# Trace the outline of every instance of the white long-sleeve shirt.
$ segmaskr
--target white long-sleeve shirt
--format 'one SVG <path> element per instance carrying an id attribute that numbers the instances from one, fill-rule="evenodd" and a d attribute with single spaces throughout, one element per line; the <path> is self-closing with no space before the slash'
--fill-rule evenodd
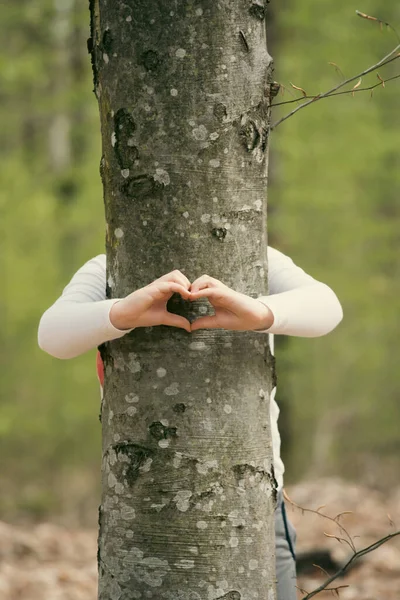
<path id="1" fill-rule="evenodd" d="M 40 348 L 55 357 L 62 359 L 73 358 L 105 342 L 122 337 L 129 331 L 116 329 L 111 323 L 109 314 L 112 306 L 118 299 L 106 299 L 106 255 L 102 254 L 87 262 L 78 270 L 55 303 L 44 313 L 39 324 L 38 339 Z M 328 286 L 316 280 L 294 264 L 291 259 L 275 249 L 268 247 L 268 273 L 269 295 L 258 299 L 269 307 L 274 316 L 274 323 L 266 333 L 308 337 L 316 337 L 324 335 L 333 330 L 341 320 L 343 315 L 340 303 L 335 294 Z M 280 410 L 275 402 L 275 388 L 271 395 L 270 410 L 275 475 L 280 489 L 283 485 L 284 466 L 280 458 L 280 437 L 277 423 Z M 273 334 L 269 339 L 273 350 Z"/>

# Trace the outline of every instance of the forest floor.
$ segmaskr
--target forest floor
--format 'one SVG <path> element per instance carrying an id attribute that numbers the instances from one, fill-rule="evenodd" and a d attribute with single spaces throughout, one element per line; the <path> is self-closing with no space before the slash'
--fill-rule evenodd
<path id="1" fill-rule="evenodd" d="M 96 532 L 92 530 L 72 530 L 49 523 L 45 523 L 34 526 L 17 526 L 0 522 L 0 599 L 5 600 L 97 600 Z M 344 511 L 353 511 L 340 517 L 340 522 L 350 534 L 357 550 L 361 549 L 400 529 L 400 486 L 393 489 L 389 495 L 358 485 L 334 479 L 327 479 L 311 482 L 304 482 L 290 487 L 287 491 L 291 499 L 302 507 L 315 510 L 324 505 L 319 511 L 333 517 Z M 331 587 L 344 586 L 339 591 L 341 600 L 400 600 L 400 535 L 362 558 L 346 577 L 336 580 Z M 302 512 L 288 503 L 287 513 L 297 530 L 297 552 L 301 553 L 318 548 L 329 550 L 334 561 L 341 565 L 353 552 L 348 545 L 324 534 L 341 537 L 346 536 L 336 523 L 311 512 Z M 298 586 L 309 593 L 319 586 L 327 577 L 319 570 L 311 566 L 313 573 L 299 577 Z M 324 592 L 317 595 L 321 600 L 334 597 L 334 592 Z M 303 598 L 307 594 L 299 592 L 298 599 Z"/>

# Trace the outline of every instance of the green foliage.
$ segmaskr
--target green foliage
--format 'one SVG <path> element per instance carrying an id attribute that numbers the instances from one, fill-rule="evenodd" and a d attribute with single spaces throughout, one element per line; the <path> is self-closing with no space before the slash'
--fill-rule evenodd
<path id="1" fill-rule="evenodd" d="M 295 450 L 288 460 L 289 476 L 296 479 L 303 473 L 338 472 L 354 476 L 367 476 L 378 481 L 383 473 L 370 473 L 368 460 L 397 452 L 400 446 L 398 426 L 400 415 L 398 377 L 395 363 L 398 330 L 399 256 L 400 179 L 398 142 L 399 114 L 399 88 L 396 80 L 384 88 L 376 88 L 371 99 L 369 92 L 323 100 L 295 115 L 277 129 L 272 144 L 277 172 L 273 174 L 276 184 L 270 191 L 269 231 L 283 249 L 313 275 L 332 286 L 342 301 L 345 316 L 342 325 L 328 337 L 316 340 L 292 340 L 281 353 L 291 366 L 283 370 L 280 384 L 293 409 L 291 419 Z M 281 82 L 292 82 L 312 94 L 325 91 L 337 83 L 340 76 L 328 62 L 335 62 L 347 77 L 363 70 L 385 56 L 398 42 L 392 32 L 354 16 L 357 7 L 396 26 L 396 4 L 370 1 L 361 6 L 344 0 L 334 3 L 309 0 L 304 3 L 289 3 L 277 14 L 279 31 L 276 52 L 277 73 Z M 400 64 L 393 63 L 379 72 L 383 78 L 399 73 Z M 376 73 L 363 80 L 363 86 L 377 83 Z"/>
<path id="2" fill-rule="evenodd" d="M 2 375 L 0 394 L 0 450 L 2 458 L 1 488 L 10 490 L 0 498 L 0 516 L 27 514 L 41 519 L 47 511 L 75 513 L 85 519 L 95 505 L 100 456 L 99 396 L 95 373 L 95 352 L 66 363 L 50 358 L 37 348 L 36 334 L 40 314 L 54 301 L 79 265 L 104 249 L 102 192 L 98 169 L 101 151 L 98 114 L 86 49 L 89 25 L 87 8 L 76 1 L 58 2 L 26 0 L 3 7 L 0 28 L 3 41 L 0 62 L 3 77 L 0 116 L 0 255 L 2 328 L 0 332 Z M 284 399 L 292 439 L 286 457 L 290 479 L 311 472 L 329 472 L 370 477 L 371 455 L 383 477 L 382 465 L 392 464 L 400 446 L 398 430 L 400 411 L 396 358 L 400 283 L 399 214 L 398 85 L 396 81 L 376 90 L 372 99 L 368 93 L 320 101 L 282 124 L 272 135 L 272 183 L 269 196 L 271 243 L 289 254 L 304 268 L 333 287 L 343 303 L 346 318 L 339 329 L 326 338 L 311 340 L 292 339 L 278 347 L 279 397 Z M 277 79 L 289 88 L 290 81 L 312 93 L 327 90 L 340 77 L 328 62 L 335 62 L 348 77 L 380 59 L 396 43 L 393 34 L 355 16 L 356 7 L 399 26 L 396 3 L 368 0 L 361 6 L 347 1 L 307 0 L 301 3 L 290 0 L 275 6 L 274 53 Z M 395 74 L 400 67 L 395 64 L 379 74 Z M 276 109 L 276 118 L 284 112 Z"/>

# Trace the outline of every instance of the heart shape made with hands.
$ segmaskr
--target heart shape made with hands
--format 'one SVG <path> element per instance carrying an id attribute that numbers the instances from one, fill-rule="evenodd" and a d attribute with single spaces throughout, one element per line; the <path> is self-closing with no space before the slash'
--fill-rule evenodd
<path id="1" fill-rule="evenodd" d="M 273 324 L 273 315 L 269 308 L 261 301 L 231 289 L 220 281 L 207 275 L 203 275 L 191 283 L 184 274 L 179 271 L 174 271 L 163 276 L 115 303 L 110 310 L 110 320 L 117 329 L 124 330 L 140 327 L 163 325 L 171 326 L 185 329 L 188 333 L 201 329 L 215 329 L 220 328 L 232 330 L 266 330 Z M 189 303 L 203 298 L 207 299 L 215 313 L 198 316 L 197 310 L 191 310 Z M 169 312 L 167 302 L 173 311 Z"/>

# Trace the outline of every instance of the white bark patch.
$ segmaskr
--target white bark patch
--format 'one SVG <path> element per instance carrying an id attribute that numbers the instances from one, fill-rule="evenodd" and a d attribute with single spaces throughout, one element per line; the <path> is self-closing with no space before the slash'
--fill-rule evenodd
<path id="1" fill-rule="evenodd" d="M 232 527 L 244 526 L 246 524 L 245 520 L 241 515 L 240 517 L 239 512 L 238 510 L 234 510 L 229 513 L 228 518 L 228 519 L 231 523 Z"/>
<path id="2" fill-rule="evenodd" d="M 213 141 L 214 141 L 219 138 L 219 134 L 216 132 L 212 132 L 209 136 L 209 138 Z"/>
<path id="3" fill-rule="evenodd" d="M 212 159 L 209 161 L 209 165 L 213 168 L 217 168 L 220 167 L 220 160 L 218 159 Z"/>
<path id="4" fill-rule="evenodd" d="M 190 569 L 194 568 L 194 560 L 190 559 L 182 559 L 174 564 L 179 569 Z"/>
<path id="5" fill-rule="evenodd" d="M 189 509 L 190 503 L 190 499 L 193 493 L 189 490 L 181 490 L 176 493 L 176 494 L 173 500 L 176 504 L 176 508 L 181 512 L 185 512 Z"/>
<path id="6" fill-rule="evenodd" d="M 262 201 L 260 200 L 256 200 L 254 203 L 255 206 L 257 211 L 260 211 L 262 207 Z"/>
<path id="7" fill-rule="evenodd" d="M 156 372 L 158 377 L 161 378 L 165 377 L 165 376 L 167 372 L 165 368 L 159 367 Z"/>
<path id="8" fill-rule="evenodd" d="M 175 468 L 179 468 L 181 464 L 182 460 L 182 454 L 180 453 L 176 453 L 174 458 L 173 461 L 173 465 Z"/>
<path id="9" fill-rule="evenodd" d="M 110 425 L 112 420 L 114 416 L 114 414 L 112 410 L 109 411 L 108 420 L 108 424 Z"/>
<path id="10" fill-rule="evenodd" d="M 116 494 L 122 494 L 124 491 L 124 486 L 123 484 L 118 482 L 115 486 L 115 490 Z"/>
<path id="11" fill-rule="evenodd" d="M 130 521 L 135 519 L 136 517 L 135 509 L 125 504 L 124 504 L 120 507 L 120 511 L 121 517 L 124 521 Z"/>
<path id="12" fill-rule="evenodd" d="M 152 458 L 147 458 L 144 463 L 140 468 L 139 466 L 139 471 L 144 472 L 149 472 L 152 464 L 153 460 Z"/>
<path id="13" fill-rule="evenodd" d="M 170 440 L 166 439 L 162 440 L 161 439 L 158 443 L 159 447 L 164 448 L 168 448 L 170 444 Z"/>
<path id="14" fill-rule="evenodd" d="M 122 177 L 126 179 L 127 178 L 129 177 L 130 171 L 129 169 L 122 169 L 121 172 Z"/>
<path id="15" fill-rule="evenodd" d="M 128 415 L 129 416 L 134 416 L 137 412 L 137 408 L 134 406 L 129 406 L 126 411 L 126 412 Z"/>
<path id="16" fill-rule="evenodd" d="M 203 14 L 203 9 L 201 8 L 197 8 L 195 12 L 196 16 L 202 16 Z"/>
<path id="17" fill-rule="evenodd" d="M 259 564 L 257 559 L 251 559 L 249 562 L 249 569 L 251 570 L 255 570 L 257 569 Z"/>
<path id="18" fill-rule="evenodd" d="M 203 474 L 203 475 L 207 474 L 209 470 L 216 469 L 218 468 L 218 461 L 214 459 L 215 460 L 201 461 L 197 462 L 196 464 L 196 468 L 199 474 Z"/>
<path id="19" fill-rule="evenodd" d="M 172 88 L 170 91 L 170 95 L 174 97 L 176 97 L 178 94 L 178 90 L 176 88 Z"/>
<path id="20" fill-rule="evenodd" d="M 195 555 L 198 555 L 199 553 L 198 547 L 194 546 L 188 548 L 189 552 Z"/>
<path id="21" fill-rule="evenodd" d="M 189 212 L 185 211 L 182 216 L 186 219 L 189 217 Z"/>
<path id="22" fill-rule="evenodd" d="M 115 147 L 116 141 L 116 134 L 114 131 L 111 136 L 111 143 L 112 147 Z"/>
<path id="23" fill-rule="evenodd" d="M 134 535 L 134 534 L 133 530 L 127 530 L 125 533 L 125 537 L 128 539 L 133 539 Z"/>
<path id="24" fill-rule="evenodd" d="M 108 454 L 108 460 L 109 464 L 113 466 L 117 461 L 117 457 L 116 453 L 114 449 L 111 449 Z"/>
<path id="25" fill-rule="evenodd" d="M 126 395 L 125 396 L 125 401 L 129 403 L 135 403 L 139 402 L 139 396 L 136 395 L 132 392 Z"/>
<path id="26" fill-rule="evenodd" d="M 238 546 L 239 542 L 238 538 L 232 536 L 229 540 L 229 546 L 233 548 Z"/>
<path id="27" fill-rule="evenodd" d="M 159 512 L 167 505 L 164 503 L 160 503 L 162 504 L 153 504 L 149 507 L 152 508 L 153 508 L 158 512 Z"/>
<path id="28" fill-rule="evenodd" d="M 106 65 L 107 64 L 109 63 L 109 56 L 105 53 L 103 53 L 103 59 Z"/>
<path id="29" fill-rule="evenodd" d="M 153 176 L 154 180 L 162 184 L 162 185 L 167 186 L 170 184 L 170 177 L 167 171 L 161 168 L 157 168 L 156 171 L 155 175 Z"/>
<path id="30" fill-rule="evenodd" d="M 227 414 L 231 414 L 232 412 L 232 407 L 230 405 L 226 404 L 225 406 L 224 404 L 224 412 Z"/>
<path id="31" fill-rule="evenodd" d="M 108 476 L 108 484 L 110 488 L 113 488 L 117 484 L 117 480 L 115 476 L 111 471 Z"/>
<path id="32" fill-rule="evenodd" d="M 178 394 L 179 394 L 179 383 L 177 382 L 172 382 L 171 385 L 164 389 L 164 393 L 168 396 L 174 396 Z"/>
<path id="33" fill-rule="evenodd" d="M 122 229 L 121 228 L 117 228 L 116 230 L 115 228 L 114 234 L 117 239 L 121 239 L 124 235 L 124 233 Z"/>
<path id="34" fill-rule="evenodd" d="M 141 366 L 138 360 L 137 359 L 137 354 L 135 353 L 129 353 L 128 355 L 129 361 L 127 365 L 128 368 L 131 373 L 136 373 L 140 371 L 141 370 Z"/>
<path id="35" fill-rule="evenodd" d="M 131 22 L 132 21 L 132 17 L 130 14 L 127 18 L 126 16 L 126 22 Z"/>
<path id="36" fill-rule="evenodd" d="M 193 129 L 192 132 L 193 137 L 198 141 L 204 141 L 206 140 L 208 136 L 208 132 L 205 126 L 204 125 L 200 125 L 199 127 Z"/>
<path id="37" fill-rule="evenodd" d="M 202 223 L 206 223 L 210 222 L 211 218 L 211 215 L 206 213 L 201 216 L 201 221 Z"/>
<path id="38" fill-rule="evenodd" d="M 176 50 L 175 54 L 177 58 L 183 58 L 185 57 L 187 53 L 185 49 L 181 48 L 180 48 Z"/>
<path id="39" fill-rule="evenodd" d="M 212 399 L 208 397 L 206 400 L 207 403 L 210 404 L 212 403 Z"/>
<path id="40" fill-rule="evenodd" d="M 165 576 L 170 569 L 167 560 L 163 560 L 156 557 L 144 557 L 144 553 L 138 548 L 133 547 L 129 550 L 127 555 L 123 559 L 123 565 L 132 575 L 138 582 L 146 584 L 151 587 L 160 587 Z"/>
<path id="41" fill-rule="evenodd" d="M 206 349 L 207 348 L 205 342 L 201 341 L 197 341 L 199 342 L 192 342 L 189 346 L 190 349 L 192 350 L 196 350 L 201 351 Z"/>
<path id="42" fill-rule="evenodd" d="M 203 530 L 207 529 L 208 525 L 207 522 L 203 521 L 199 521 L 196 523 L 196 527 L 201 530 Z"/>

